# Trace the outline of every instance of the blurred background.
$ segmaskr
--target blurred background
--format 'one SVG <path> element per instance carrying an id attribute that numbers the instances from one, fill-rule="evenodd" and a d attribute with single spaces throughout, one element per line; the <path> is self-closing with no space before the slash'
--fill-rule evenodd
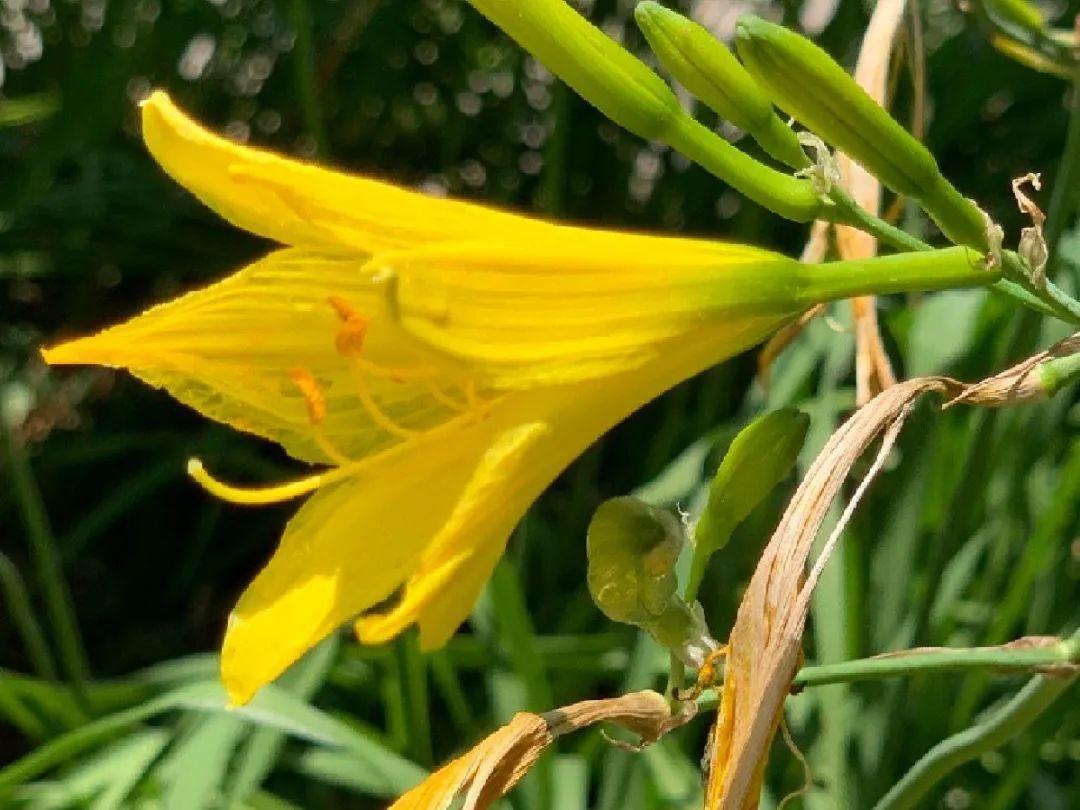
<path id="1" fill-rule="evenodd" d="M 815 322 L 773 367 L 767 389 L 757 378 L 753 353 L 712 370 L 643 409 L 580 458 L 529 513 L 469 624 L 443 652 L 423 658 L 410 636 L 383 648 L 363 649 L 343 632 L 291 670 L 262 721 L 212 712 L 200 697 L 213 683 L 224 620 L 240 591 L 269 556 L 294 505 L 249 511 L 221 504 L 186 480 L 183 462 L 197 454 L 226 478 L 277 481 L 298 469 L 273 446 L 211 424 L 163 394 L 105 369 L 48 371 L 36 354 L 41 345 L 101 327 L 236 269 L 269 246 L 222 223 L 160 172 L 139 141 L 136 103 L 152 88 L 163 87 L 195 117 L 235 139 L 408 185 L 575 222 L 737 239 L 798 255 L 807 230 L 772 216 L 666 148 L 631 137 L 601 117 L 460 0 L 0 0 L 0 392 L 4 443 L 0 466 L 0 762 L 19 789 L 0 801 L 2 807 L 375 808 L 515 713 L 662 684 L 667 656 L 634 630 L 604 620 L 585 589 L 585 526 L 603 498 L 638 490 L 655 503 L 692 508 L 735 430 L 762 410 L 793 403 L 813 417 L 803 468 L 855 400 L 847 307 Z M 1080 416 L 1068 391 L 1047 405 L 992 414 L 921 407 L 901 440 L 899 454 L 860 510 L 817 595 L 807 645 L 808 660 L 837 661 L 915 645 L 1000 643 L 1021 635 L 1069 633 L 1078 617 Z M 1015 235 L 1023 223 L 1009 192 L 1010 178 L 1037 170 L 1052 184 L 1065 143 L 1069 82 L 1017 63 L 990 46 L 986 19 L 943 0 L 924 0 L 909 23 L 892 78 L 895 115 L 924 136 L 950 178 Z M 803 807 L 869 808 L 926 749 L 1020 686 L 1017 677 L 940 675 L 811 690 L 789 701 L 792 734 L 810 758 L 815 787 Z M 615 750 L 595 731 L 563 741 L 507 802 L 518 809 L 699 807 L 705 720 L 701 719 L 638 756 Z M 935 372 L 976 379 L 1062 335 L 980 290 L 881 302 L 889 352 L 902 377 Z M 1018 740 L 959 770 L 934 794 L 934 807 L 1080 808 L 1080 710 L 1074 690 Z M 668 2 L 729 39 L 738 13 L 751 11 L 806 31 L 850 68 L 871 10 L 862 0 Z M 790 491 L 789 485 L 756 512 L 712 567 L 701 594 L 714 635 L 725 638 L 748 575 Z M 628 0 L 576 3 L 608 33 L 648 59 Z M 770 767 L 766 805 L 801 785 L 803 769 L 778 743 Z M 1080 236 L 1069 222 L 1056 272 L 1066 279 L 1080 270 Z M 1077 8 L 1056 1 L 1043 7 L 1051 19 L 1070 20 Z M 739 132 L 718 123 L 724 135 L 757 154 Z M 916 211 L 905 211 L 906 227 L 927 230 Z"/>

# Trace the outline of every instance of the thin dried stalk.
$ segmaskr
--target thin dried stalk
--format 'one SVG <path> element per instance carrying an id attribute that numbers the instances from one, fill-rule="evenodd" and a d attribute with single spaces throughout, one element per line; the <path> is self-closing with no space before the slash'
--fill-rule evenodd
<path id="1" fill-rule="evenodd" d="M 855 80 L 883 107 L 887 105 L 886 98 L 889 64 L 894 44 L 904 16 L 905 0 L 878 0 L 862 44 L 854 75 Z M 895 384 L 896 378 L 884 347 L 877 318 L 876 299 L 872 296 L 863 296 L 851 300 L 856 340 L 856 382 L 857 402 L 862 406 L 876 394 Z M 838 161 L 845 188 L 860 205 L 874 215 L 879 215 L 881 203 L 881 187 L 878 180 L 845 155 L 839 154 Z M 876 256 L 878 245 L 874 237 L 860 230 L 847 226 L 837 226 L 837 250 L 843 259 L 862 259 Z"/>

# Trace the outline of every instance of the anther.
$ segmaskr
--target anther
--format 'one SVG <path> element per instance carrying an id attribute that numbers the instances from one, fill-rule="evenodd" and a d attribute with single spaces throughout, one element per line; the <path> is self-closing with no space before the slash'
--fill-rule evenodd
<path id="1" fill-rule="evenodd" d="M 297 386 L 305 401 L 307 408 L 309 421 L 312 427 L 312 435 L 317 445 L 330 460 L 336 464 L 341 465 L 349 463 L 350 459 L 338 450 L 329 440 L 321 429 L 322 424 L 325 420 L 327 410 L 325 396 L 321 387 L 311 372 L 304 368 L 299 367 L 290 371 L 290 377 Z"/>
<path id="2" fill-rule="evenodd" d="M 327 300 L 338 316 L 342 324 L 335 338 L 335 347 L 342 356 L 353 357 L 360 355 L 369 327 L 369 321 L 357 312 L 342 298 L 335 296 L 330 296 Z"/>
<path id="3" fill-rule="evenodd" d="M 295 368 L 290 373 L 290 377 L 296 385 L 303 397 L 307 408 L 309 421 L 314 425 L 319 425 L 325 420 L 326 412 L 326 406 L 325 397 L 321 388 L 310 371 L 303 368 Z"/>

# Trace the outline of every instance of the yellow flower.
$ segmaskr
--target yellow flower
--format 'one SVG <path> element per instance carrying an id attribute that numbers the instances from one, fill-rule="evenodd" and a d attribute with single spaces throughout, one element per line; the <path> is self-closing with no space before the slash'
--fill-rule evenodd
<path id="1" fill-rule="evenodd" d="M 194 459 L 188 469 L 209 491 L 238 504 L 259 504 L 310 495 L 289 524 L 276 553 L 242 596 L 230 618 L 222 655 L 223 678 L 233 702 L 241 704 L 327 634 L 353 618 L 361 641 L 379 643 L 418 623 L 423 648 L 441 646 L 465 619 L 523 512 L 561 470 L 603 432 L 672 385 L 760 340 L 822 293 L 821 282 L 796 262 L 763 250 L 705 241 L 626 234 L 561 226 L 470 204 L 429 197 L 373 180 L 339 173 L 229 142 L 200 128 L 159 92 L 142 105 L 143 134 L 150 151 L 166 171 L 229 222 L 286 245 L 221 282 L 159 306 L 119 326 L 45 351 L 52 364 L 93 363 L 122 367 L 211 418 L 279 443 L 296 459 L 319 466 L 321 471 L 278 486 L 244 489 L 218 482 Z M 852 273 L 846 272 L 829 294 L 847 294 Z"/>

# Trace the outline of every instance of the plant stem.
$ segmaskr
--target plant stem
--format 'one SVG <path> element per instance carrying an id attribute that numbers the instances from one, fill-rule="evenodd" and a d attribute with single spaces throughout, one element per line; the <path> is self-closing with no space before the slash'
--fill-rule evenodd
<path id="1" fill-rule="evenodd" d="M 806 665 L 796 673 L 793 682 L 794 687 L 811 687 L 884 678 L 992 669 L 1004 673 L 1025 673 L 1041 669 L 1076 667 L 1076 672 L 1053 676 L 1040 675 L 1035 680 L 1046 678 L 1054 682 L 1070 683 L 1080 672 L 1080 630 L 1068 639 L 1041 646 L 1006 645 L 994 647 L 964 648 L 934 648 L 920 649 L 825 665 Z M 719 699 L 713 694 L 709 694 L 698 701 L 699 712 L 716 708 Z"/>
<path id="2" fill-rule="evenodd" d="M 1075 682 L 1076 674 L 1067 677 L 1040 675 L 1033 678 L 1007 703 L 985 719 L 935 745 L 889 791 L 876 806 L 874 810 L 903 810 L 921 805 L 927 793 L 947 775 L 958 767 L 1003 744 L 1021 733 L 1066 690 Z M 1074 652 L 1080 647 L 1080 630 L 1060 646 L 1071 645 Z"/>
<path id="3" fill-rule="evenodd" d="M 803 686 L 813 686 L 878 678 L 991 668 L 1005 672 L 1025 672 L 1040 668 L 1080 663 L 1080 639 L 1064 641 L 1051 646 L 1024 648 L 994 647 L 963 649 L 933 648 L 928 650 L 849 661 L 831 665 L 803 667 L 796 676 L 794 683 Z"/>
<path id="4" fill-rule="evenodd" d="M 3 593 L 12 621 L 26 649 L 27 656 L 36 673 L 43 678 L 53 681 L 58 680 L 57 669 L 43 632 L 31 605 L 22 576 L 13 562 L 4 554 L 0 552 L 0 589 Z"/>
<path id="5" fill-rule="evenodd" d="M 11 483 L 11 489 L 22 519 L 34 564 L 59 652 L 60 659 L 77 701 L 83 708 L 87 708 L 86 684 L 89 674 L 83 643 L 76 619 L 72 602 L 42 499 L 25 458 L 12 433 L 0 413 L 0 440 Z"/>
<path id="6" fill-rule="evenodd" d="M 316 155 L 325 156 L 327 147 L 324 126 L 319 101 L 315 60 L 314 29 L 310 6 L 306 0 L 289 0 L 287 7 L 288 20 L 295 33 L 295 43 L 292 55 L 294 88 L 297 95 L 304 126 L 314 141 Z"/>
<path id="7" fill-rule="evenodd" d="M 1069 119 L 1065 148 L 1060 160 L 1052 192 L 1045 232 L 1045 236 L 1049 252 L 1049 261 L 1053 262 L 1057 255 L 1057 249 L 1072 207 L 1072 197 L 1080 168 L 1080 67 L 1075 74 L 1072 86 L 1072 108 Z M 1074 278 L 1074 287 L 1079 287 L 1078 280 Z"/>

